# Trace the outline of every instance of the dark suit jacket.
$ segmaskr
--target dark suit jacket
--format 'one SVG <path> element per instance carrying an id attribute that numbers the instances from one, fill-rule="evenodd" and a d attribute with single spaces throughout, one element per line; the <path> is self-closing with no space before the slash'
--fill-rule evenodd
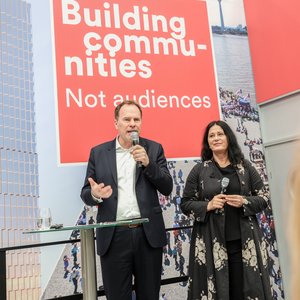
<path id="1" fill-rule="evenodd" d="M 167 167 L 167 163 L 162 146 L 158 143 L 140 137 L 140 145 L 145 148 L 150 161 L 148 167 L 137 168 L 136 175 L 136 194 L 139 207 L 142 218 L 149 218 L 149 223 L 143 224 L 144 231 L 148 241 L 152 247 L 163 247 L 166 243 L 166 239 L 165 228 L 157 191 L 164 195 L 168 195 L 171 193 L 173 186 L 172 178 Z M 115 221 L 116 219 L 118 196 L 116 158 L 116 139 L 97 146 L 91 149 L 84 185 L 81 192 L 81 198 L 88 206 L 98 205 L 97 222 Z M 106 185 L 111 185 L 113 192 L 111 196 L 99 204 L 92 199 L 90 185 L 88 181 L 89 177 L 93 178 L 98 183 L 103 183 Z M 114 233 L 115 227 L 109 228 L 97 228 L 96 232 L 97 240 L 97 254 L 104 255 L 108 249 Z"/>

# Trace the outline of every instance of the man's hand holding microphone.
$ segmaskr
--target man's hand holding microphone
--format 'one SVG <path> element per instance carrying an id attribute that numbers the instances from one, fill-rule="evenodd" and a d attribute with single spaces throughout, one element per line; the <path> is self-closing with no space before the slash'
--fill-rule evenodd
<path id="1" fill-rule="evenodd" d="M 137 131 L 132 131 L 131 133 L 132 143 L 133 149 L 132 147 L 131 153 L 134 159 L 137 163 L 137 166 L 140 167 L 144 166 L 144 167 L 148 166 L 149 162 L 149 158 L 144 147 L 142 147 L 139 143 L 139 135 Z"/>

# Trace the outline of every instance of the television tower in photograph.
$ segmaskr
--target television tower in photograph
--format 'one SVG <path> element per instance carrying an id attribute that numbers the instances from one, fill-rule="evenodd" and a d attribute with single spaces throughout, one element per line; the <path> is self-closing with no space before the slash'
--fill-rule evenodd
<path id="1" fill-rule="evenodd" d="M 225 28 L 224 24 L 224 20 L 223 15 L 221 1 L 223 0 L 218 0 L 219 4 L 220 18 L 221 27 L 221 31 L 224 32 Z"/>

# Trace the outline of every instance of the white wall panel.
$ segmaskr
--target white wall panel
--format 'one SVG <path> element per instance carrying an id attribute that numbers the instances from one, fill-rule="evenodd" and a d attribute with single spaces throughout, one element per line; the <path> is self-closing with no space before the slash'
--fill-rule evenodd
<path id="1" fill-rule="evenodd" d="M 300 133 L 300 93 L 297 92 L 269 102 L 260 106 L 261 128 L 265 151 L 266 161 L 271 194 L 271 199 L 275 223 L 276 234 L 278 243 L 280 264 L 283 276 L 285 294 L 287 299 L 289 299 L 290 265 L 289 260 L 288 228 L 289 218 L 290 200 L 287 184 L 296 146 Z"/>

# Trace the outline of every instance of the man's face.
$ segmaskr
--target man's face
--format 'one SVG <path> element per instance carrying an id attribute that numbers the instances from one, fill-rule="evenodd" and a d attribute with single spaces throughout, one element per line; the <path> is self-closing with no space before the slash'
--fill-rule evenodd
<path id="1" fill-rule="evenodd" d="M 131 133 L 132 131 L 136 131 L 140 133 L 142 121 L 140 111 L 137 106 L 133 105 L 129 105 L 125 104 L 126 105 L 122 106 L 119 112 L 119 117 L 115 121 L 115 126 L 118 131 L 119 137 L 118 139 L 121 146 L 125 148 L 130 148 L 132 144 Z"/>

